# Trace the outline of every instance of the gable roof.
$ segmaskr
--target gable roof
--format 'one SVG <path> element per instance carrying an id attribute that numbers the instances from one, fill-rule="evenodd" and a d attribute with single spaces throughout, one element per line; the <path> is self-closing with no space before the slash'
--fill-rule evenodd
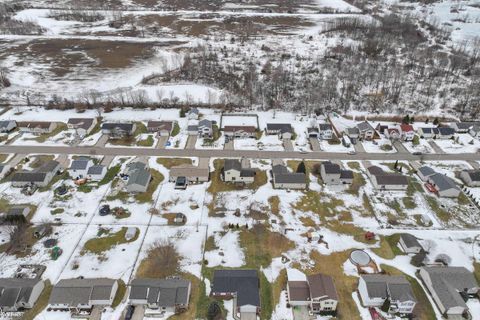
<path id="1" fill-rule="evenodd" d="M 93 165 L 88 169 L 87 174 L 91 175 L 95 175 L 100 174 L 103 172 L 106 167 L 102 165 Z"/>
<path id="2" fill-rule="evenodd" d="M 293 130 L 290 123 L 267 123 L 266 127 L 267 131 L 279 131 L 280 133 L 284 133 L 288 132 L 292 133 L 293 131 Z"/>
<path id="3" fill-rule="evenodd" d="M 46 121 L 23 121 L 21 122 L 17 122 L 17 126 L 21 128 L 32 128 L 49 129 L 52 124 L 52 122 Z"/>
<path id="4" fill-rule="evenodd" d="M 464 172 L 469 176 L 472 181 L 480 181 L 480 170 L 476 169 L 478 170 L 473 169 L 475 170 L 465 170 L 461 171 Z"/>
<path id="5" fill-rule="evenodd" d="M 445 175 L 439 173 L 435 173 L 435 174 L 430 176 L 429 178 L 433 183 L 439 191 L 442 191 L 451 189 L 460 190 L 453 180 Z"/>
<path id="6" fill-rule="evenodd" d="M 110 300 L 110 294 L 116 281 L 116 280 L 104 278 L 92 278 L 90 279 L 64 279 L 59 281 L 53 288 L 49 300 L 49 304 L 65 304 L 71 306 L 76 306 L 80 304 L 88 305 L 91 300 Z"/>
<path id="7" fill-rule="evenodd" d="M 151 176 L 150 172 L 147 168 L 142 170 L 134 170 L 133 172 L 129 172 L 129 176 L 127 184 L 127 186 L 135 185 L 148 186 L 149 182 L 150 182 Z"/>
<path id="8" fill-rule="evenodd" d="M 13 307 L 19 302 L 26 302 L 29 300 L 34 287 L 43 280 L 39 279 L 34 279 L 12 278 L 0 278 L 0 308 L 5 307 Z"/>
<path id="9" fill-rule="evenodd" d="M 70 118 L 67 123 L 76 127 L 85 129 L 85 130 L 89 129 L 92 125 L 94 121 L 94 119 L 92 118 Z"/>
<path id="10" fill-rule="evenodd" d="M 119 130 L 128 132 L 132 132 L 133 130 L 134 124 L 132 123 L 118 123 L 108 122 L 102 124 L 102 130 Z"/>
<path id="11" fill-rule="evenodd" d="M 453 128 L 447 127 L 439 127 L 438 130 L 439 134 L 442 135 L 451 135 L 455 134 L 455 130 Z"/>
<path id="12" fill-rule="evenodd" d="M 307 280 L 309 284 L 310 290 L 310 299 L 322 297 L 327 296 L 329 299 L 338 300 L 338 297 L 334 282 L 332 277 L 327 275 L 319 273 L 307 276 Z"/>
<path id="13" fill-rule="evenodd" d="M 172 278 L 168 279 L 136 279 L 132 280 L 129 298 L 132 299 L 145 299 L 150 303 L 156 303 L 161 307 L 172 307 L 178 305 L 184 305 L 188 304 L 189 298 L 189 292 L 191 284 L 190 281 L 178 278 Z"/>
<path id="14" fill-rule="evenodd" d="M 421 245 L 416 237 L 408 233 L 404 233 L 400 234 L 400 237 L 407 248 L 419 247 L 422 248 L 422 245 Z"/>
<path id="15" fill-rule="evenodd" d="M 0 128 L 6 128 L 12 123 L 16 124 L 14 120 L 1 120 L 0 123 Z"/>
<path id="16" fill-rule="evenodd" d="M 428 177 L 436 173 L 431 167 L 425 166 L 423 166 L 418 169 L 418 170 L 423 176 Z"/>
<path id="17" fill-rule="evenodd" d="M 339 165 L 331 162 L 330 161 L 326 161 L 321 164 L 324 167 L 325 173 L 330 174 L 339 174 L 341 173 L 341 169 Z"/>
<path id="18" fill-rule="evenodd" d="M 219 293 L 237 293 L 237 303 L 238 307 L 246 305 L 260 306 L 259 287 L 259 278 L 256 270 L 240 269 L 234 270 L 215 270 L 213 280 L 212 294 Z"/>
<path id="19" fill-rule="evenodd" d="M 397 301 L 417 301 L 414 295 L 410 284 L 404 276 L 395 276 L 376 274 L 366 274 L 360 276 L 365 282 L 368 296 L 371 298 L 380 298 L 384 299 L 388 297 L 392 300 Z"/>
<path id="20" fill-rule="evenodd" d="M 375 177 L 376 181 L 378 185 L 408 185 L 408 181 L 407 177 L 399 173 L 396 173 L 386 172 L 381 168 L 377 166 L 371 166 L 367 168 L 367 169 L 370 174 Z"/>
<path id="21" fill-rule="evenodd" d="M 319 126 L 320 131 L 325 131 L 332 130 L 332 125 L 328 123 L 320 123 Z"/>
<path id="22" fill-rule="evenodd" d="M 292 301 L 308 301 L 310 298 L 310 289 L 309 285 L 307 281 L 288 281 L 287 286 L 288 284 L 289 294 L 289 299 Z"/>
<path id="23" fill-rule="evenodd" d="M 412 125 L 408 124 L 401 124 L 400 127 L 401 131 L 404 132 L 410 132 L 414 131 L 414 129 Z"/>
<path id="24" fill-rule="evenodd" d="M 374 129 L 370 124 L 369 122 L 365 121 L 357 124 L 356 126 L 360 132 L 362 132 L 370 130 L 374 131 Z"/>
<path id="25" fill-rule="evenodd" d="M 80 158 L 82 159 L 77 159 L 72 161 L 69 169 L 72 170 L 85 170 L 91 162 L 91 160 L 86 158 Z"/>
<path id="26" fill-rule="evenodd" d="M 161 130 L 165 130 L 169 132 L 171 132 L 173 128 L 174 122 L 172 121 L 148 121 L 147 126 L 150 130 L 156 130 L 160 131 Z"/>
<path id="27" fill-rule="evenodd" d="M 241 171 L 242 169 L 241 161 L 236 159 L 226 159 L 224 163 L 224 171 L 227 171 L 232 170 Z"/>
<path id="28" fill-rule="evenodd" d="M 305 184 L 306 182 L 306 175 L 303 173 L 293 173 L 289 172 L 286 166 L 278 164 L 272 167 L 272 172 L 276 183 L 284 183 Z"/>

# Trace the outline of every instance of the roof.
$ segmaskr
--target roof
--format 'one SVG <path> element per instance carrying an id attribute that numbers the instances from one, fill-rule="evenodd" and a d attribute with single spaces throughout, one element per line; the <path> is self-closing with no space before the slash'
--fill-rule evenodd
<path id="1" fill-rule="evenodd" d="M 86 158 L 82 158 L 82 159 L 73 160 L 71 163 L 69 170 L 83 170 L 87 169 L 88 165 L 90 164 L 91 160 Z"/>
<path id="2" fill-rule="evenodd" d="M 207 119 L 203 119 L 199 121 L 198 126 L 199 127 L 205 127 L 212 128 L 213 122 Z"/>
<path id="3" fill-rule="evenodd" d="M 449 190 L 452 189 L 459 190 L 459 188 L 452 179 L 443 174 L 435 173 L 435 174 L 430 176 L 429 178 L 433 183 L 439 191 Z"/>
<path id="4" fill-rule="evenodd" d="M 401 131 L 404 132 L 409 132 L 414 131 L 414 129 L 412 125 L 408 124 L 401 124 L 400 127 Z"/>
<path id="5" fill-rule="evenodd" d="M 259 278 L 256 270 L 238 269 L 234 270 L 215 270 L 214 272 L 212 292 L 213 294 L 218 293 L 237 293 L 237 303 L 238 307 L 246 305 L 260 306 L 259 287 Z"/>
<path id="6" fill-rule="evenodd" d="M 346 130 L 344 131 L 348 132 L 346 133 L 350 135 L 351 134 L 359 134 L 359 129 L 356 127 L 352 127 L 350 128 L 346 128 Z"/>
<path id="7" fill-rule="evenodd" d="M 458 122 L 453 124 L 459 129 L 462 130 L 467 130 L 476 125 L 480 124 L 480 122 L 476 121 L 465 121 L 463 122 Z"/>
<path id="8" fill-rule="evenodd" d="M 289 299 L 292 301 L 308 301 L 310 298 L 310 288 L 307 281 L 288 281 L 287 286 L 288 284 L 289 292 Z"/>
<path id="9" fill-rule="evenodd" d="M 428 177 L 436 173 L 431 167 L 425 166 L 423 166 L 418 169 L 418 170 L 423 176 Z"/>
<path id="10" fill-rule="evenodd" d="M 101 128 L 103 129 L 101 130 L 120 130 L 129 132 L 133 131 L 134 124 L 132 123 L 116 123 L 110 122 L 108 123 L 103 123 Z"/>
<path id="11" fill-rule="evenodd" d="M 14 307 L 18 301 L 28 301 L 32 292 L 34 286 L 43 280 L 39 279 L 34 279 L 12 278 L 0 278 L 0 308 L 5 307 Z"/>
<path id="12" fill-rule="evenodd" d="M 326 296 L 331 299 L 338 300 L 338 296 L 333 280 L 333 278 L 327 275 L 322 274 L 318 273 L 319 274 L 315 274 L 307 276 L 307 280 L 309 284 L 310 288 L 310 295 L 311 299 Z"/>
<path id="13" fill-rule="evenodd" d="M 51 127 L 52 122 L 44 121 L 25 121 L 21 122 L 17 122 L 17 126 L 19 127 L 28 128 L 36 128 L 47 129 Z"/>
<path id="14" fill-rule="evenodd" d="M 147 128 L 151 129 L 160 130 L 172 131 L 173 127 L 173 121 L 148 121 L 147 126 Z"/>
<path id="15" fill-rule="evenodd" d="M 464 172 L 469 176 L 472 181 L 480 181 L 480 170 L 465 170 L 461 171 Z"/>
<path id="16" fill-rule="evenodd" d="M 59 161 L 51 160 L 44 163 L 38 168 L 35 170 L 33 171 L 37 172 L 41 172 L 48 173 L 56 171 L 60 165 Z"/>
<path id="17" fill-rule="evenodd" d="M 408 185 L 408 181 L 407 177 L 399 173 L 394 173 L 386 172 L 381 168 L 377 166 L 371 166 L 366 169 L 368 170 L 370 174 L 374 176 L 378 185 Z"/>
<path id="18" fill-rule="evenodd" d="M 416 237 L 408 233 L 404 233 L 400 234 L 400 237 L 407 248 L 420 247 L 422 247 Z"/>
<path id="19" fill-rule="evenodd" d="M 70 118 L 67 123 L 75 126 L 76 127 L 82 128 L 86 130 L 90 128 L 92 125 L 94 121 L 94 119 L 92 118 Z"/>
<path id="20" fill-rule="evenodd" d="M 306 182 L 306 175 L 303 173 L 293 173 L 289 172 L 287 168 L 283 165 L 276 165 L 272 167 L 272 172 L 276 183 L 286 183 L 305 184 Z"/>
<path id="21" fill-rule="evenodd" d="M 27 206 L 15 206 L 8 209 L 7 214 L 9 216 L 16 216 L 23 215 L 26 209 L 28 209 L 27 213 L 27 215 L 29 211 L 30 213 L 30 208 Z"/>
<path id="22" fill-rule="evenodd" d="M 280 133 L 284 133 L 288 132 L 292 133 L 293 131 L 293 130 L 290 123 L 267 123 L 266 127 L 267 131 L 279 131 Z"/>
<path id="23" fill-rule="evenodd" d="M 373 130 L 375 129 L 366 121 L 359 123 L 357 125 L 358 130 L 362 132 L 362 131 Z"/>
<path id="24" fill-rule="evenodd" d="M 419 128 L 420 131 L 421 129 L 423 133 L 431 133 L 433 128 L 429 127 L 423 127 Z"/>
<path id="25" fill-rule="evenodd" d="M 242 168 L 241 161 L 236 159 L 226 159 L 224 163 L 224 171 L 227 171 L 232 170 L 241 171 Z"/>
<path id="26" fill-rule="evenodd" d="M 328 161 L 324 162 L 323 161 L 322 166 L 323 166 L 326 173 L 329 174 L 339 174 L 341 173 L 341 169 L 339 165 Z"/>
<path id="27" fill-rule="evenodd" d="M 188 125 L 187 130 L 188 131 L 198 131 L 198 125 Z"/>
<path id="28" fill-rule="evenodd" d="M 145 169 L 146 170 L 134 170 L 133 172 L 129 173 L 129 177 L 128 179 L 127 186 L 135 185 L 148 186 L 149 183 L 151 179 L 151 174 L 149 170 Z"/>
<path id="29" fill-rule="evenodd" d="M 4 128 L 9 126 L 12 122 L 15 123 L 15 121 L 13 120 L 1 120 L 0 123 L 0 128 Z"/>
<path id="30" fill-rule="evenodd" d="M 340 178 L 343 179 L 353 179 L 354 177 L 353 171 L 351 170 L 346 170 L 342 169 L 340 172 Z"/>
<path id="31" fill-rule="evenodd" d="M 453 128 L 447 127 L 439 127 L 438 130 L 441 135 L 452 135 L 456 132 L 455 131 Z"/>
<path id="32" fill-rule="evenodd" d="M 252 126 L 225 126 L 224 129 L 225 132 L 231 132 L 242 131 L 246 132 L 253 133 L 256 131 L 256 127 Z"/>
<path id="33" fill-rule="evenodd" d="M 100 174 L 104 171 L 105 167 L 106 166 L 100 165 L 93 165 L 88 169 L 87 174 L 93 175 Z"/>
<path id="34" fill-rule="evenodd" d="M 320 131 L 323 131 L 332 130 L 332 125 L 328 123 L 320 123 L 319 126 Z"/>
<path id="35" fill-rule="evenodd" d="M 417 301 L 414 295 L 410 284 L 404 276 L 394 276 L 378 274 L 366 274 L 360 276 L 365 282 L 367 290 L 367 293 L 370 298 L 387 298 L 389 295 L 391 300 L 398 301 Z"/>
<path id="36" fill-rule="evenodd" d="M 429 276 L 431 280 L 432 286 L 438 298 L 446 309 L 458 306 L 466 308 L 466 304 L 458 291 L 462 291 L 466 289 L 478 288 L 478 284 L 473 274 L 464 267 L 439 267 L 421 267 Z"/>
<path id="37" fill-rule="evenodd" d="M 145 299 L 150 303 L 156 303 L 161 307 L 171 307 L 177 305 L 184 305 L 188 304 L 189 298 L 189 291 L 191 284 L 189 281 L 178 278 L 172 278 L 168 279 L 136 279 L 132 280 L 129 298 L 132 299 Z"/>
<path id="38" fill-rule="evenodd" d="M 49 300 L 49 304 L 66 304 L 72 306 L 76 306 L 79 304 L 89 304 L 90 300 L 110 300 L 110 295 L 116 280 L 104 278 L 93 278 L 89 279 L 64 279 L 59 281 L 53 288 Z"/>
<path id="39" fill-rule="evenodd" d="M 42 172 L 25 171 L 22 171 L 14 173 L 11 179 L 12 182 L 41 182 L 45 181 L 47 174 L 48 173 Z"/>
<path id="40" fill-rule="evenodd" d="M 132 172 L 136 170 L 146 170 L 147 168 L 147 167 L 146 163 L 140 161 L 136 161 L 134 162 L 130 162 L 127 166 L 127 170 L 128 172 Z"/>

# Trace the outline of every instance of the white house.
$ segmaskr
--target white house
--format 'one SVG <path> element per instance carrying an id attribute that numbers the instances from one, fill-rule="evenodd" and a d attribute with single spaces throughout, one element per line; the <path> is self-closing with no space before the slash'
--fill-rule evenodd
<path id="1" fill-rule="evenodd" d="M 248 160 L 243 163 L 239 160 L 235 159 L 226 159 L 224 164 L 223 173 L 223 177 L 225 182 L 232 182 L 237 183 L 239 182 L 248 184 L 254 182 L 255 176 L 255 170 L 247 166 Z"/>
<path id="2" fill-rule="evenodd" d="M 0 278 L 0 310 L 4 312 L 16 312 L 22 309 L 30 309 L 34 307 L 34 305 L 40 296 L 45 287 L 44 282 L 40 279 L 16 278 Z"/>
<path id="3" fill-rule="evenodd" d="M 332 125 L 328 123 L 321 123 L 318 125 L 319 129 L 320 139 L 324 140 L 328 140 L 332 139 L 334 134 Z"/>
<path id="4" fill-rule="evenodd" d="M 455 198 L 459 196 L 461 192 L 460 188 L 456 184 L 453 180 L 445 175 L 438 173 L 436 173 L 428 177 L 428 183 L 433 186 L 436 191 L 440 197 L 444 197 Z"/>
<path id="5" fill-rule="evenodd" d="M 460 177 L 465 184 L 470 187 L 479 187 L 480 185 L 480 170 L 464 170 L 460 172 Z"/>
<path id="6" fill-rule="evenodd" d="M 74 179 L 82 178 L 86 178 L 89 168 L 94 165 L 94 163 L 91 159 L 82 157 L 82 158 L 72 160 L 71 164 L 68 170 L 69 175 Z"/>
<path id="7" fill-rule="evenodd" d="M 107 172 L 108 171 L 106 166 L 100 165 L 94 165 L 88 168 L 87 177 L 89 180 L 96 181 L 101 181 L 105 176 Z"/>
<path id="8" fill-rule="evenodd" d="M 67 127 L 70 129 L 75 129 L 76 134 L 80 137 L 84 137 L 90 133 L 92 132 L 92 131 L 95 127 L 97 123 L 97 119 L 95 118 L 70 118 L 67 123 Z"/>
<path id="9" fill-rule="evenodd" d="M 408 124 L 401 124 L 400 126 L 401 136 L 402 140 L 407 141 L 411 141 L 414 139 L 415 135 L 415 131 L 412 125 Z"/>

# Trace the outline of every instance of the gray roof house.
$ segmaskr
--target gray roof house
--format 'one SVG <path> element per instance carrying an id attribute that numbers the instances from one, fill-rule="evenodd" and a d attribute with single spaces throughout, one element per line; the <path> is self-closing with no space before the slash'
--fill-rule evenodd
<path id="1" fill-rule="evenodd" d="M 129 175 L 127 183 L 125 188 L 129 192 L 146 192 L 151 179 L 151 175 L 150 171 L 145 163 L 141 162 L 133 162 L 127 165 L 127 174 Z"/>
<path id="2" fill-rule="evenodd" d="M 241 161 L 236 159 L 226 159 L 224 163 L 223 174 L 223 178 L 225 182 L 253 183 L 255 178 L 255 171 L 256 170 L 252 169 Z M 243 162 L 248 163 L 248 161 L 243 161 Z"/>
<path id="3" fill-rule="evenodd" d="M 38 135 L 39 134 L 50 133 L 54 131 L 57 126 L 57 123 L 48 121 L 26 121 L 22 122 L 17 122 L 17 126 L 21 132 L 26 132 Z"/>
<path id="4" fill-rule="evenodd" d="M 365 274 L 360 276 L 358 287 L 358 291 L 363 305 L 367 307 L 381 307 L 385 302 L 388 299 L 390 303 L 389 309 L 389 313 L 397 314 L 411 314 L 417 302 L 410 284 L 404 276 L 394 276 L 378 274 Z"/>
<path id="5" fill-rule="evenodd" d="M 60 171 L 61 167 L 59 161 L 51 160 L 44 163 L 43 165 L 36 169 L 31 171 L 19 171 L 13 174 L 11 181 L 13 187 L 22 187 L 32 185 L 39 187 L 43 187 L 47 186 L 56 174 Z"/>
<path id="6" fill-rule="evenodd" d="M 464 299 L 467 299 L 473 295 L 478 294 L 480 288 L 472 272 L 463 267 L 421 267 L 419 274 L 435 302 L 440 309 L 441 313 L 450 317 L 455 316 L 461 316 L 469 310 Z"/>
<path id="7" fill-rule="evenodd" d="M 470 187 L 479 187 L 480 185 L 480 170 L 476 169 L 472 170 L 464 170 L 460 172 L 460 177 L 465 184 Z"/>
<path id="8" fill-rule="evenodd" d="M 412 235 L 407 233 L 403 233 L 402 235 L 401 233 L 399 240 L 399 244 L 401 248 L 405 253 L 410 254 L 415 254 L 421 252 L 423 249 L 423 247 L 415 236 Z"/>
<path id="9" fill-rule="evenodd" d="M 285 165 L 278 164 L 272 167 L 273 187 L 281 189 L 306 189 L 307 185 L 306 174 L 302 173 L 290 172 Z"/>
<path id="10" fill-rule="evenodd" d="M 435 170 L 434 170 L 430 167 L 426 166 L 422 166 L 417 170 L 417 174 L 423 182 L 424 181 L 428 181 L 428 178 L 433 175 L 436 174 Z"/>
<path id="11" fill-rule="evenodd" d="M 8 133 L 15 129 L 17 126 L 17 125 L 16 121 L 12 120 L 1 120 L 0 123 L 0 133 Z"/>
<path id="12" fill-rule="evenodd" d="M 333 184 L 331 185 L 340 184 L 351 184 L 353 181 L 353 171 L 349 170 L 341 169 L 340 165 L 327 161 L 322 163 L 320 169 L 320 173 L 322 180 L 325 184 Z"/>
<path id="13" fill-rule="evenodd" d="M 177 179 L 182 177 L 186 179 L 187 183 L 191 184 L 194 183 L 208 182 L 210 173 L 208 166 L 196 166 L 185 164 L 186 165 L 181 165 L 170 168 L 169 181 L 172 182 L 176 182 Z"/>
<path id="14" fill-rule="evenodd" d="M 460 188 L 456 184 L 453 180 L 445 175 L 437 173 L 428 177 L 428 183 L 432 185 L 435 189 L 440 197 L 448 197 L 455 198 L 459 196 L 461 192 Z"/>
<path id="15" fill-rule="evenodd" d="M 292 127 L 290 123 L 267 123 L 266 128 L 266 133 L 269 135 L 277 135 L 282 139 L 291 139 L 293 132 L 294 132 Z"/>
<path id="16" fill-rule="evenodd" d="M 240 313 L 240 319 L 256 319 L 256 316 L 260 311 L 259 278 L 256 270 L 238 269 L 231 270 L 214 270 L 213 283 L 210 295 L 216 298 L 223 299 L 234 298 L 234 306 L 236 306 L 236 310 L 233 310 L 234 314 Z"/>
<path id="17" fill-rule="evenodd" d="M 357 124 L 356 126 L 358 130 L 360 139 L 369 140 L 374 139 L 375 135 L 375 130 L 369 122 L 365 121 Z"/>
<path id="18" fill-rule="evenodd" d="M 148 121 L 147 126 L 147 130 L 152 133 L 156 133 L 160 136 L 170 136 L 175 126 L 176 122 L 177 121 Z"/>
<path id="19" fill-rule="evenodd" d="M 406 190 L 408 186 L 408 181 L 407 177 L 399 173 L 386 172 L 381 168 L 377 166 L 371 166 L 367 168 L 367 174 L 372 182 L 375 188 L 381 190 Z"/>
<path id="20" fill-rule="evenodd" d="M 103 135 L 104 134 L 109 135 L 109 137 L 114 139 L 119 138 L 121 138 L 133 135 L 136 129 L 136 127 L 135 123 L 120 123 L 106 122 L 108 123 L 103 123 L 101 127 Z"/>
<path id="21" fill-rule="evenodd" d="M 213 135 L 213 122 L 209 120 L 205 119 L 203 119 L 199 121 L 198 126 L 198 134 L 200 137 L 207 138 L 211 138 Z"/>
<path id="22" fill-rule="evenodd" d="M 95 127 L 97 123 L 97 119 L 95 118 L 70 118 L 67 123 L 67 127 L 71 129 L 75 129 L 76 134 L 81 137 L 84 137 L 90 133 Z"/>
<path id="23" fill-rule="evenodd" d="M 106 166 L 102 165 L 94 165 L 90 167 L 89 166 L 87 173 L 87 178 L 90 180 L 94 181 L 98 181 L 102 180 L 105 176 L 108 170 L 107 170 Z"/>
<path id="24" fill-rule="evenodd" d="M 170 278 L 166 279 L 135 279 L 131 281 L 129 296 L 129 303 L 136 306 L 140 305 L 149 307 L 150 308 L 159 308 L 167 312 L 173 312 L 178 313 L 187 309 L 189 304 L 191 288 L 191 282 L 180 278 Z"/>
<path id="25" fill-rule="evenodd" d="M 53 287 L 49 301 L 49 307 L 55 310 L 58 309 L 69 309 L 73 311 L 86 310 L 90 310 L 94 306 L 108 306 L 112 304 L 114 298 L 118 288 L 118 284 L 117 280 L 105 278 L 99 278 L 79 279 L 65 279 L 61 280 Z"/>
<path id="26" fill-rule="evenodd" d="M 477 126 L 480 125 L 480 121 L 465 121 L 463 122 L 458 122 L 450 124 L 450 127 L 454 129 L 456 133 L 465 133 L 469 132 L 470 128 L 477 125 Z"/>
<path id="27" fill-rule="evenodd" d="M 15 312 L 24 309 L 31 309 L 38 299 L 44 288 L 44 282 L 40 279 L 7 278 L 0 278 L 0 310 L 7 312 Z"/>
<path id="28" fill-rule="evenodd" d="M 68 170 L 69 175 L 74 179 L 80 178 L 84 178 L 88 175 L 87 174 L 89 168 L 94 165 L 94 163 L 90 158 L 82 157 L 81 158 L 72 160 L 72 161 Z"/>

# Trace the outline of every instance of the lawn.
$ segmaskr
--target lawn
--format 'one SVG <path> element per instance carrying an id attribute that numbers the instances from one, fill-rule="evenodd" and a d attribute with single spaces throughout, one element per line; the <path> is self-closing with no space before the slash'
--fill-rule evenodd
<path id="1" fill-rule="evenodd" d="M 360 188 L 366 184 L 366 182 L 362 174 L 357 172 L 353 172 L 353 181 L 352 183 L 346 191 L 347 192 L 353 195 L 359 196 L 359 192 Z"/>
<path id="2" fill-rule="evenodd" d="M 152 179 L 149 184 L 146 192 L 135 194 L 135 199 L 140 203 L 144 203 L 151 202 L 152 200 L 153 194 L 159 185 L 164 179 L 164 176 L 159 172 L 151 168 L 150 173 L 151 173 Z"/>
<path id="3" fill-rule="evenodd" d="M 108 169 L 106 174 L 102 180 L 98 182 L 98 184 L 99 186 L 108 184 L 109 183 L 115 178 L 120 171 L 121 169 L 121 165 L 118 165 L 111 167 Z"/>
<path id="4" fill-rule="evenodd" d="M 48 139 L 55 136 L 63 131 L 67 130 L 67 126 L 66 124 L 61 122 L 57 122 L 57 125 L 55 129 L 50 133 L 40 135 L 40 136 L 33 139 L 34 140 L 37 142 L 42 143 L 46 141 Z"/>
<path id="5" fill-rule="evenodd" d="M 174 124 L 173 131 L 172 129 L 171 137 L 173 137 L 177 136 L 180 132 L 180 128 L 177 122 L 175 120 Z"/>
<path id="6" fill-rule="evenodd" d="M 400 236 L 399 234 L 392 234 L 394 235 L 386 236 L 380 236 L 380 247 L 378 248 L 372 248 L 372 251 L 379 256 L 385 259 L 392 259 L 396 257 L 394 256 L 400 255 L 404 255 L 404 254 L 397 245 L 399 240 Z"/>
<path id="7" fill-rule="evenodd" d="M 129 146 L 130 145 L 134 145 L 136 139 L 139 135 L 147 133 L 148 131 L 145 125 L 141 122 L 135 122 L 135 130 L 131 136 L 129 136 L 117 139 L 109 139 L 109 143 L 113 145 L 125 145 Z"/>
<path id="8" fill-rule="evenodd" d="M 7 154 L 0 154 L 0 163 L 2 163 L 7 159 L 9 155 Z"/>
<path id="9" fill-rule="evenodd" d="M 221 175 L 222 169 L 224 165 L 224 160 L 218 159 L 214 161 L 214 165 L 215 171 L 211 175 L 211 183 L 207 191 L 212 194 L 223 192 L 235 191 L 248 189 L 255 190 L 261 186 L 267 184 L 268 180 L 266 172 L 256 169 L 255 179 L 253 183 L 243 185 L 241 184 L 227 183 L 222 180 Z"/>
<path id="10" fill-rule="evenodd" d="M 204 283 L 199 280 L 198 278 L 191 274 L 187 273 L 181 273 L 180 276 L 185 279 L 191 281 L 191 287 L 190 302 L 188 310 L 186 312 L 176 315 L 174 315 L 168 318 L 170 320 L 186 320 L 195 319 L 198 312 L 197 308 L 202 305 L 198 303 L 204 297 L 205 293 Z M 207 307 L 208 309 L 208 304 Z"/>
<path id="11" fill-rule="evenodd" d="M 154 140 L 153 135 L 148 135 L 146 138 L 141 140 L 137 141 L 137 146 L 148 147 L 149 147 L 153 146 L 154 142 Z"/>
<path id="12" fill-rule="evenodd" d="M 156 159 L 157 163 L 163 166 L 168 169 L 169 169 L 176 166 L 183 165 L 192 165 L 192 160 L 189 158 L 160 158 L 160 157 Z"/>
<path id="13" fill-rule="evenodd" d="M 280 201 L 279 196 L 272 196 L 268 198 L 268 200 L 272 214 L 279 216 L 280 214 Z"/>
<path id="14" fill-rule="evenodd" d="M 46 162 L 50 161 L 54 159 L 54 156 L 52 155 L 36 155 L 38 156 L 29 157 L 30 161 L 31 161 L 30 166 L 33 169 L 39 168 L 41 166 Z M 32 159 L 33 157 L 33 161 Z"/>
<path id="15" fill-rule="evenodd" d="M 426 293 L 421 286 L 418 281 L 414 278 L 404 274 L 399 270 L 393 267 L 381 264 L 380 267 L 383 270 L 388 274 L 393 275 L 404 275 L 410 283 L 412 287 L 413 293 L 418 301 L 415 307 L 414 312 L 415 318 L 421 320 L 435 320 L 436 316 L 433 308 L 428 298 Z"/>
<path id="16" fill-rule="evenodd" d="M 129 241 L 125 240 L 125 235 L 128 228 L 123 226 L 120 231 L 114 233 L 110 233 L 110 231 L 105 229 L 99 229 L 99 234 L 106 233 L 106 236 L 103 236 L 96 238 L 89 239 L 85 244 L 82 250 L 82 254 L 89 252 L 93 253 L 97 255 L 109 250 L 113 247 L 120 244 L 137 241 L 140 233 L 138 229 L 135 236 L 135 237 Z"/>
<path id="17" fill-rule="evenodd" d="M 124 281 L 120 279 L 118 281 L 118 288 L 112 304 L 112 308 L 116 308 L 122 301 L 123 297 L 124 298 L 127 288 L 127 287 Z"/>
<path id="18" fill-rule="evenodd" d="M 448 223 L 451 218 L 451 214 L 445 210 L 441 208 L 437 201 L 435 197 L 429 196 L 425 196 L 425 198 L 428 203 L 430 207 L 436 214 L 438 218 L 444 222 Z"/>

